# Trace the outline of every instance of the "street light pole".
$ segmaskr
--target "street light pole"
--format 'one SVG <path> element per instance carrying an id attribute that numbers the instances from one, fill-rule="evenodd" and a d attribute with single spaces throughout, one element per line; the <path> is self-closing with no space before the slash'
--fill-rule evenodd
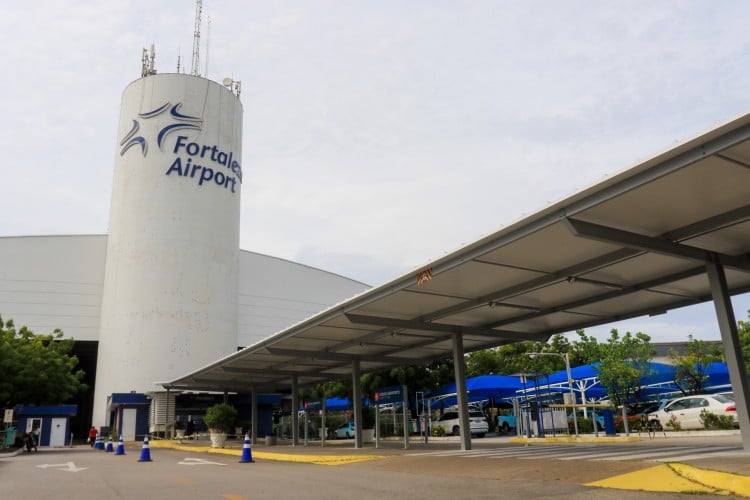
<path id="1" fill-rule="evenodd" d="M 573 386 L 573 381 L 572 377 L 571 370 L 568 353 L 566 352 L 564 356 L 566 367 L 569 391 L 571 399 L 571 403 L 573 404 L 573 419 L 574 425 L 575 437 L 578 438 L 578 433 L 577 412 L 575 406 L 576 399 L 574 395 Z"/>
<path id="2" fill-rule="evenodd" d="M 577 416 L 575 405 L 576 400 L 573 389 L 573 381 L 569 359 L 569 356 L 567 352 L 563 354 L 550 352 L 541 352 L 539 353 L 528 353 L 529 357 L 534 358 L 538 356 L 557 356 L 563 358 L 565 362 L 568 385 L 570 395 L 573 406 L 573 418 L 575 437 L 578 438 L 579 436 Z"/>

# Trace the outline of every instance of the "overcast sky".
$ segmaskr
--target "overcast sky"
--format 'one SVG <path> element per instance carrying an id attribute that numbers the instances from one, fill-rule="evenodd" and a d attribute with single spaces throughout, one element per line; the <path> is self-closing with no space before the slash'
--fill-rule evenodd
<path id="1" fill-rule="evenodd" d="M 750 111 L 750 37 L 747 29 L 750 1 L 419 1 L 252 1 L 204 0 L 200 73 L 217 82 L 228 76 L 241 81 L 244 118 L 241 248 L 301 262 L 375 285 L 405 273 L 713 127 Z M 154 0 L 110 2 L 37 0 L 5 3 L 0 21 L 1 98 L 0 236 L 107 233 L 120 97 L 128 83 L 140 77 L 141 49 L 155 43 L 157 71 L 175 73 L 179 54 L 186 72 L 190 71 L 195 8 L 194 0 Z M 600 336 L 612 328 L 649 333 L 656 341 L 720 338 L 710 303 L 649 319 L 629 321 L 590 331 Z M 750 296 L 735 298 L 737 319 L 747 320 Z"/>

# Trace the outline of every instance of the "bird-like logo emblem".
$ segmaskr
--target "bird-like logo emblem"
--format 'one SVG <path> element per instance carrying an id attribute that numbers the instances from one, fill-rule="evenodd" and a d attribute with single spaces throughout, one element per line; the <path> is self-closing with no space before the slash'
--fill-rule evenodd
<path id="1" fill-rule="evenodd" d="M 160 115 L 168 110 L 169 115 L 176 121 L 160 129 L 156 138 L 157 146 L 161 150 L 166 137 L 173 131 L 186 129 L 201 130 L 202 119 L 200 117 L 190 116 L 180 112 L 181 103 L 172 105 L 168 102 L 153 110 L 138 114 L 138 119 L 133 119 L 131 128 L 120 142 L 121 149 L 120 154 L 121 156 L 133 146 L 139 146 L 144 157 L 148 154 L 148 142 L 144 135 L 140 134 L 141 124 L 139 120 L 149 120 Z"/>

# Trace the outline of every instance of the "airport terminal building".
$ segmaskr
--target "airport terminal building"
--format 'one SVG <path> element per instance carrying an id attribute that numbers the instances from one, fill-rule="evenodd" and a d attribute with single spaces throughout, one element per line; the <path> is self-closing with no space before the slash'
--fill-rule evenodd
<path id="1" fill-rule="evenodd" d="M 88 375 L 89 395 L 81 398 L 76 433 L 91 426 L 115 426 L 125 434 L 134 433 L 137 418 L 142 428 L 143 412 L 117 412 L 113 395 L 128 394 L 150 403 L 148 426 L 152 431 L 167 422 L 167 395 L 158 383 L 182 375 L 259 341 L 330 306 L 365 291 L 369 286 L 322 270 L 238 248 L 241 187 L 247 181 L 242 163 L 242 104 L 232 89 L 207 79 L 187 74 L 159 74 L 144 66 L 144 76 L 128 85 L 123 94 L 115 156 L 109 228 L 107 235 L 10 236 L 0 238 L 0 315 L 37 333 L 49 333 L 57 328 L 76 341 L 75 352 Z"/>

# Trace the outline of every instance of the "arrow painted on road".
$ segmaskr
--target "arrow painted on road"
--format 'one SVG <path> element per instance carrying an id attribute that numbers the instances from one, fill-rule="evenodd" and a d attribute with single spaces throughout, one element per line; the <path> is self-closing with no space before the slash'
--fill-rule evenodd
<path id="1" fill-rule="evenodd" d="M 63 464 L 46 464 L 38 465 L 37 468 L 47 469 L 48 468 L 61 468 L 60 470 L 71 472 L 77 472 L 88 469 L 88 467 L 76 467 L 74 462 L 67 462 Z"/>
<path id="2" fill-rule="evenodd" d="M 223 466 L 227 464 L 222 463 L 214 462 L 203 459 L 195 458 L 186 458 L 182 461 L 177 464 L 184 465 L 191 465 L 189 466 L 198 465 L 219 465 Z"/>

